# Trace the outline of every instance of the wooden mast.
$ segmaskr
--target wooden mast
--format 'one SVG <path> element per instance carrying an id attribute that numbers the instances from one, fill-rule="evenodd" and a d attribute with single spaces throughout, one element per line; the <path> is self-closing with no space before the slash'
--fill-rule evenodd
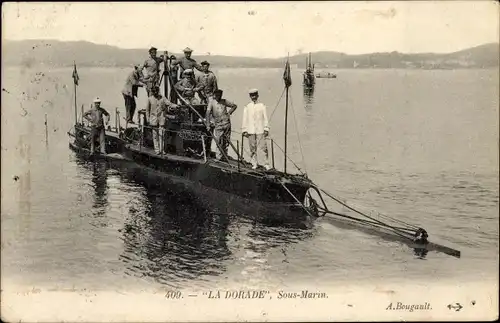
<path id="1" fill-rule="evenodd" d="M 74 69 L 72 77 L 73 77 L 74 81 L 74 104 L 75 122 L 75 127 L 78 123 L 77 110 L 77 86 L 79 77 L 77 71 L 76 67 L 76 63 L 74 60 Z M 83 113 L 82 115 L 82 125 L 83 123 Z"/>
<path id="2" fill-rule="evenodd" d="M 289 54 L 288 54 L 283 77 L 285 83 L 286 95 L 285 121 L 285 130 L 284 151 L 284 172 L 286 175 L 287 169 L 287 144 L 288 124 L 288 116 L 289 94 L 289 87 L 292 85 L 291 76 L 289 61 Z"/>
<path id="3" fill-rule="evenodd" d="M 288 120 L 287 122 L 288 116 L 288 103 L 289 89 L 287 85 L 286 88 L 286 100 L 285 119 L 285 132 L 284 151 L 284 171 L 285 175 L 287 171 L 287 131 Z"/>

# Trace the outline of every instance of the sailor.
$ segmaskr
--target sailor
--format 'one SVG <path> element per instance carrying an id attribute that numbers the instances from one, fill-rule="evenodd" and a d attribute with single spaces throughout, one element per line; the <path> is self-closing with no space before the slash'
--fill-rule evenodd
<path id="1" fill-rule="evenodd" d="M 269 163 L 267 141 L 266 139 L 269 133 L 269 127 L 267 115 L 266 106 L 258 101 L 259 95 L 257 89 L 253 89 L 248 92 L 251 100 L 244 108 L 243 114 L 242 131 L 243 135 L 248 138 L 251 156 L 252 169 L 257 169 L 257 146 L 264 152 L 265 158 L 265 169 L 267 170 L 271 169 Z"/>
<path id="2" fill-rule="evenodd" d="M 95 154 L 95 140 L 99 139 L 100 150 L 101 154 L 106 154 L 105 143 L 105 126 L 104 122 L 108 125 L 110 119 L 110 115 L 105 109 L 100 106 L 101 102 L 100 98 L 98 97 L 94 99 L 91 109 L 84 113 L 83 117 L 91 123 L 91 155 Z M 103 115 L 106 117 L 106 121 L 104 121 Z"/>
<path id="3" fill-rule="evenodd" d="M 203 88 L 203 86 L 197 83 L 194 77 L 194 72 L 190 69 L 186 69 L 183 73 L 183 78 L 175 84 L 175 87 L 181 96 L 190 104 L 195 104 L 193 105 L 199 104 L 199 100 L 194 97 L 197 92 L 199 96 L 204 96 L 200 92 Z"/>
<path id="4" fill-rule="evenodd" d="M 157 48 L 151 47 L 149 51 L 150 56 L 139 69 L 141 73 L 146 69 L 146 74 L 142 76 L 142 80 L 146 85 L 146 90 L 149 98 L 151 90 L 154 86 L 159 86 L 160 78 L 160 65 L 164 60 L 163 54 L 157 57 Z"/>
<path id="5" fill-rule="evenodd" d="M 209 101 L 206 114 L 206 123 L 208 131 L 210 131 L 210 125 L 213 120 L 214 126 L 214 139 L 217 144 L 216 158 L 220 160 L 226 161 L 227 152 L 230 141 L 231 131 L 231 122 L 230 117 L 237 108 L 237 105 L 232 102 L 225 99 L 222 99 L 223 91 L 219 89 L 215 90 L 213 99 Z"/>
<path id="6" fill-rule="evenodd" d="M 191 70 L 195 68 L 200 71 L 203 71 L 202 66 L 197 63 L 191 56 L 193 50 L 188 47 L 183 50 L 185 56 L 177 60 L 172 61 L 171 65 L 172 67 L 177 66 L 181 67 L 180 68 L 180 73 L 181 73 L 186 70 L 191 69 Z"/>
<path id="7" fill-rule="evenodd" d="M 135 97 L 137 97 L 137 88 L 144 85 L 140 80 L 141 76 L 139 70 L 139 65 L 134 65 L 134 70 L 129 73 L 126 79 L 124 87 L 122 91 L 125 103 L 126 113 L 126 119 L 128 123 L 134 123 L 133 120 L 134 113 L 136 108 L 136 104 Z"/>
<path id="8" fill-rule="evenodd" d="M 159 154 L 163 151 L 164 147 L 164 129 L 166 122 L 166 115 L 178 108 L 179 106 L 170 102 L 169 100 L 161 95 L 158 86 L 154 86 L 151 90 L 151 95 L 148 99 L 146 110 L 146 117 L 148 124 L 152 127 L 153 135 L 153 139 L 154 149 L 157 154 Z"/>
<path id="9" fill-rule="evenodd" d="M 203 61 L 201 64 L 204 72 L 196 77 L 197 83 L 203 86 L 202 92 L 204 97 L 203 99 L 204 103 L 208 103 L 212 99 L 214 95 L 214 91 L 218 89 L 217 79 L 214 73 L 208 69 L 210 65 L 207 61 Z"/>

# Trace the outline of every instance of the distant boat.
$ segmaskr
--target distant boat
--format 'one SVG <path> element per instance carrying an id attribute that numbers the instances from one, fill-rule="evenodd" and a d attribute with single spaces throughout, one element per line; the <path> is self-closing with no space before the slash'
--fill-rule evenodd
<path id="1" fill-rule="evenodd" d="M 306 70 L 303 74 L 303 83 L 304 87 L 309 88 L 310 88 L 314 87 L 315 83 L 314 68 L 314 64 L 311 63 L 311 53 L 309 53 L 308 59 L 306 56 Z"/>
<path id="2" fill-rule="evenodd" d="M 319 78 L 337 78 L 337 75 L 333 73 L 328 72 L 326 73 L 320 73 L 316 74 L 316 77 Z"/>

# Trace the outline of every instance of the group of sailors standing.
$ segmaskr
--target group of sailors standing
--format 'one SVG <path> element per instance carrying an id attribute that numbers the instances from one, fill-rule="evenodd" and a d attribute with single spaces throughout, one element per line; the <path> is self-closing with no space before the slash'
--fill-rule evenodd
<path id="1" fill-rule="evenodd" d="M 205 123 L 209 132 L 213 129 L 213 139 L 217 142 L 216 158 L 223 161 L 227 161 L 228 149 L 231 133 L 231 116 L 237 108 L 237 104 L 222 98 L 224 92 L 219 88 L 215 74 L 209 70 L 210 65 L 206 60 L 199 64 L 191 57 L 192 51 L 189 47 L 184 50 L 184 57 L 177 59 L 173 56 L 169 57 L 157 56 L 157 50 L 154 46 L 149 49 L 150 57 L 141 65 L 134 65 L 134 70 L 127 76 L 122 93 L 124 98 L 126 111 L 126 119 L 128 123 L 134 123 L 133 119 L 136 108 L 136 100 L 139 87 L 144 87 L 148 97 L 146 109 L 146 123 L 153 128 L 153 139 L 154 149 L 157 154 L 161 153 L 164 146 L 163 139 L 163 133 L 170 119 L 174 119 L 180 106 L 160 94 L 159 86 L 161 82 L 160 71 L 160 64 L 167 59 L 171 60 L 171 76 L 174 80 L 181 76 L 174 86 L 177 91 L 189 105 L 207 104 Z M 265 169 L 270 170 L 267 142 L 266 138 L 269 133 L 269 128 L 266 105 L 258 101 L 259 94 L 257 89 L 253 89 L 249 91 L 251 101 L 244 107 L 242 129 L 243 135 L 248 138 L 250 151 L 252 168 L 257 168 L 257 149 L 263 150 L 265 159 Z M 100 139 L 101 153 L 105 153 L 104 142 L 104 115 L 109 120 L 109 113 L 100 106 L 100 101 L 98 97 L 94 102 L 93 108 L 83 116 L 92 123 L 92 154 L 94 150 L 94 139 Z M 194 68 L 201 73 L 195 77 Z"/>
<path id="2" fill-rule="evenodd" d="M 210 65 L 206 60 L 199 64 L 191 58 L 192 50 L 189 48 L 184 49 L 184 57 L 177 59 L 173 56 L 169 57 L 164 57 L 164 55 L 157 56 L 157 48 L 151 47 L 149 50 L 150 57 L 141 65 L 140 64 L 134 65 L 134 70 L 127 76 L 122 93 L 124 98 L 126 111 L 126 118 L 128 123 L 134 123 L 133 118 L 136 107 L 135 98 L 138 94 L 138 87 L 144 87 L 148 97 L 151 97 L 153 88 L 159 87 L 161 82 L 160 71 L 160 64 L 167 60 L 171 60 L 171 72 L 170 76 L 174 80 L 181 78 L 174 84 L 175 88 L 184 99 L 190 104 L 204 104 L 208 103 L 209 99 L 213 98 L 214 92 L 218 87 L 216 75 L 209 69 Z M 195 77 L 194 68 L 202 73 Z M 194 95 L 198 94 L 199 99 Z"/>

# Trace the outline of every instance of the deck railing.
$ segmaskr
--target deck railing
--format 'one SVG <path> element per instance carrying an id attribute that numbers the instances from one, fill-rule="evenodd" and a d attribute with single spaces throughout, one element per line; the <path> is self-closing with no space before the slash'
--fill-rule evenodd
<path id="1" fill-rule="evenodd" d="M 213 137 L 209 135 L 203 133 L 199 131 L 191 130 L 179 130 L 169 129 L 163 126 L 154 126 L 145 124 L 145 118 L 144 113 L 140 113 L 140 121 L 139 125 L 140 129 L 140 137 L 138 141 L 140 151 L 144 145 L 145 147 L 145 129 L 148 129 L 152 131 L 154 137 L 154 132 L 158 131 L 158 137 L 160 148 L 160 156 L 164 156 L 166 148 L 165 144 L 169 133 L 173 133 L 182 137 L 188 133 L 192 136 L 192 141 L 200 140 L 202 148 L 203 154 L 202 156 L 195 152 L 193 153 L 203 158 L 206 162 L 208 159 L 207 152 L 211 151 L 211 147 L 207 147 L 206 139 L 210 139 L 210 144 L 211 144 Z M 237 156 L 237 165 L 236 167 L 240 168 L 243 161 L 239 152 L 239 148 L 235 148 L 234 145 L 229 145 L 236 154 Z M 228 160 L 228 156 L 223 152 L 224 157 Z M 239 141 L 237 141 L 235 146 L 239 147 Z M 121 127 L 119 125 L 115 128 L 119 129 Z M 217 149 L 221 149 L 220 148 L 216 143 Z M 230 163 L 226 163 L 232 166 Z"/>
<path id="2" fill-rule="evenodd" d="M 140 130 L 140 137 L 138 141 L 140 151 L 145 146 L 144 137 L 145 129 L 150 129 L 154 131 L 158 130 L 161 137 L 162 149 L 160 149 L 160 156 L 165 155 L 165 145 L 167 133 L 175 133 L 178 135 L 187 132 L 184 130 L 179 130 L 167 129 L 164 127 L 157 127 L 145 124 L 146 117 L 144 111 L 139 111 L 139 124 L 135 124 Z M 231 133 L 232 134 L 229 147 L 231 152 L 236 155 L 234 159 L 237 161 L 237 168 L 239 169 L 251 159 L 251 154 L 245 145 L 245 138 L 241 132 L 232 130 Z M 285 158 L 292 163 L 298 172 L 303 175 L 305 174 L 302 170 L 289 156 L 285 156 L 284 151 L 271 136 L 269 136 L 261 140 L 266 140 L 270 155 L 270 160 L 269 161 L 273 169 L 276 169 L 275 159 L 276 155 L 275 152 L 276 148 L 280 151 L 283 158 Z M 119 107 L 116 107 L 114 113 L 114 127 L 108 127 L 107 131 L 110 131 L 123 136 L 123 130 L 129 128 L 129 124 L 127 120 L 125 122 L 125 128 L 121 127 Z M 195 139 L 201 141 L 203 151 L 203 155 L 197 155 L 201 158 L 202 157 L 206 162 L 209 158 L 206 153 L 212 150 L 210 146 L 212 142 L 213 136 L 205 134 L 202 134 L 199 139 Z M 82 115 L 81 122 L 82 126 L 89 126 L 89 124 L 83 117 L 83 104 L 82 106 Z M 233 139 L 233 135 L 237 135 L 239 139 Z M 215 149 L 221 149 L 215 141 L 216 146 Z M 228 155 L 222 154 L 228 161 Z M 211 138 L 208 144 L 205 139 Z M 258 147 L 256 159 L 258 157 L 259 149 Z M 226 163 L 232 166 L 230 163 Z"/>
<path id="3" fill-rule="evenodd" d="M 292 163 L 295 168 L 301 175 L 305 175 L 305 173 L 287 154 L 285 157 L 284 149 L 279 145 L 278 145 L 273 137 L 269 135 L 268 137 L 261 139 L 262 140 L 266 140 L 269 154 L 269 161 L 273 169 L 276 169 L 276 154 L 275 150 L 281 151 L 280 156 L 283 158 L 285 158 Z M 240 140 L 236 140 L 232 139 L 232 141 L 238 145 L 241 139 L 240 155 L 243 157 L 242 158 L 246 157 L 251 158 L 251 151 L 244 146 L 245 138 L 241 132 L 235 131 L 233 129 L 232 134 L 237 135 Z M 257 147 L 256 158 L 258 158 L 259 151 L 260 147 Z"/>

